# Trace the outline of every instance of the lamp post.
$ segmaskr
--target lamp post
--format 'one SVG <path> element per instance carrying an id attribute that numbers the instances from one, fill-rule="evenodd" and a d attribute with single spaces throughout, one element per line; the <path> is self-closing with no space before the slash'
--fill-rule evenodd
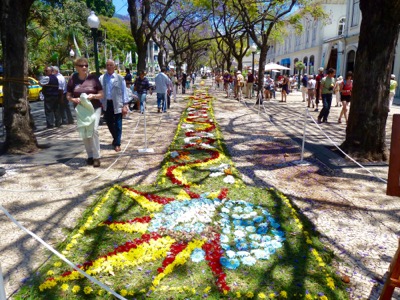
<path id="1" fill-rule="evenodd" d="M 94 48 L 95 67 L 96 71 L 96 75 L 98 78 L 100 74 L 99 69 L 98 52 L 97 43 L 97 39 L 98 29 L 100 25 L 100 21 L 98 17 L 95 14 L 92 10 L 87 20 L 88 24 L 88 25 L 91 29 L 93 38 Z"/>
<path id="2" fill-rule="evenodd" d="M 254 43 L 251 47 L 252 55 L 252 74 L 254 74 L 254 66 L 255 54 L 257 50 L 257 47 Z"/>
<path id="3" fill-rule="evenodd" d="M 70 52 L 69 53 L 72 63 L 72 73 L 74 73 L 74 63 L 73 59 L 75 55 L 75 53 L 73 49 L 71 48 Z"/>

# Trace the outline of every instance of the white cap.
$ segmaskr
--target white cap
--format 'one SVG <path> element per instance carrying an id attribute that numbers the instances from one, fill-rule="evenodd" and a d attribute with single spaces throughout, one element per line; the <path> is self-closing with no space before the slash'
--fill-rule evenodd
<path id="1" fill-rule="evenodd" d="M 239 70 L 235 73 L 240 74 L 242 72 Z"/>
<path id="2" fill-rule="evenodd" d="M 324 69 L 325 68 L 321 67 L 317 70 L 322 71 L 324 71 Z"/>
<path id="3" fill-rule="evenodd" d="M 395 79 L 393 78 L 397 77 L 393 74 L 391 74 L 391 78 Z"/>

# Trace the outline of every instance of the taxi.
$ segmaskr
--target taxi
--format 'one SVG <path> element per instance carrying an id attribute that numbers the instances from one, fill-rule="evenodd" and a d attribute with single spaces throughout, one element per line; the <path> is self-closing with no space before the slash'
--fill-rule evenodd
<path id="1" fill-rule="evenodd" d="M 40 100 L 40 92 L 42 88 L 37 80 L 31 77 L 28 77 L 27 83 L 28 87 L 28 93 L 27 98 L 28 96 L 28 101 L 35 101 Z M 0 105 L 4 104 L 3 103 L 3 79 L 4 78 L 0 77 Z"/>

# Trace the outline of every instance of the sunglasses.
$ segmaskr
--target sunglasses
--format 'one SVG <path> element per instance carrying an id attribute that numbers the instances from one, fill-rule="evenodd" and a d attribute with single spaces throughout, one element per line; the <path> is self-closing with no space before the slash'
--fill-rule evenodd
<path id="1" fill-rule="evenodd" d="M 84 65 L 78 65 L 76 66 L 82 67 L 86 67 L 87 69 L 88 65 L 86 64 Z"/>

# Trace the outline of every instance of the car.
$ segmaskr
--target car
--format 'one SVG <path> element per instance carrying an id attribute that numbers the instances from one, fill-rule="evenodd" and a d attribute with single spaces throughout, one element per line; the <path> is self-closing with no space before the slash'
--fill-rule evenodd
<path id="1" fill-rule="evenodd" d="M 27 86 L 28 84 L 28 96 L 27 94 L 28 101 L 35 101 L 40 100 L 40 92 L 42 89 L 42 88 L 37 80 L 31 77 L 28 77 Z M 0 77 L 0 105 L 3 105 L 3 79 L 4 78 Z"/>

